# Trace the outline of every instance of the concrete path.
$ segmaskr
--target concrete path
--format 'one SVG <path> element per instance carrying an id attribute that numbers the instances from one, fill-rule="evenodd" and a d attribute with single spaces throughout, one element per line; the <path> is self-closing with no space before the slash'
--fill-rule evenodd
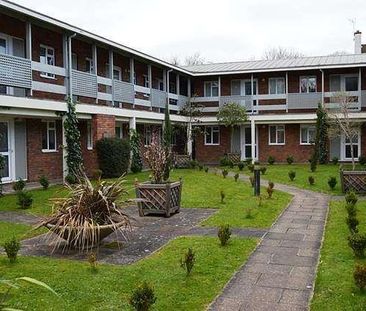
<path id="1" fill-rule="evenodd" d="M 228 311 L 243 310 L 268 310 L 272 311 L 281 310 L 295 311 L 300 310 L 308 310 L 309 302 L 312 295 L 316 272 L 330 197 L 326 195 L 283 185 L 275 185 L 275 189 L 287 192 L 294 196 L 293 200 L 277 221 L 265 235 L 257 248 L 243 267 L 229 282 L 220 296 L 210 305 L 209 310 L 224 310 Z M 246 176 L 240 177 L 247 180 Z M 268 183 L 263 180 L 264 185 Z"/>
<path id="2" fill-rule="evenodd" d="M 39 220 L 40 219 L 36 216 L 29 214 L 20 212 L 12 211 L 0 211 L 0 221 L 16 223 L 21 224 L 25 224 L 32 225 L 36 224 Z"/>

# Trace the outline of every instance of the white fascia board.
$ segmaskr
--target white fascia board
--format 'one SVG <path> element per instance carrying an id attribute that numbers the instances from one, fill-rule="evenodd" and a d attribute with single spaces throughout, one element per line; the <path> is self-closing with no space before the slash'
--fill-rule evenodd
<path id="1" fill-rule="evenodd" d="M 3 107 L 15 108 L 28 109 L 45 110 L 52 111 L 62 111 L 67 112 L 67 106 L 66 102 L 53 101 L 49 100 L 45 100 L 21 97 L 18 97 L 2 95 L 0 97 L 0 108 Z"/>
<path id="2" fill-rule="evenodd" d="M 153 62 L 186 74 L 191 76 L 191 72 L 149 55 L 123 45 L 92 33 L 75 26 L 69 24 L 35 11 L 14 3 L 4 0 L 0 0 L 0 6 L 4 7 L 6 8 L 31 17 L 64 29 L 73 33 L 79 34 L 83 36 L 87 37 L 101 43 L 105 44 L 132 54 Z"/>

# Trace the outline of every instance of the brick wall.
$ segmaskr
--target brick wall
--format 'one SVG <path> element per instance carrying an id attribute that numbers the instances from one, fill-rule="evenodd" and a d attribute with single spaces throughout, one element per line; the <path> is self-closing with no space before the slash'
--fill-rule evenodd
<path id="1" fill-rule="evenodd" d="M 309 157 L 310 158 L 313 151 L 313 146 L 309 145 L 300 145 L 300 124 L 285 124 L 285 145 L 269 145 L 269 134 L 268 125 L 258 125 L 257 128 L 258 132 L 259 152 L 259 161 L 267 164 L 268 156 L 273 156 L 277 162 L 286 162 L 286 158 L 290 155 L 294 156 L 294 161 L 299 163 L 304 162 L 308 162 Z"/>
<path id="2" fill-rule="evenodd" d="M 195 137 L 195 156 L 197 161 L 208 164 L 215 164 L 219 163 L 220 158 L 224 156 L 224 154 L 230 152 L 230 138 L 229 129 L 223 126 L 220 126 L 220 145 L 204 145 L 204 136 L 203 132 Z"/>
<path id="3" fill-rule="evenodd" d="M 107 137 L 114 137 L 115 135 L 115 117 L 110 115 L 93 115 L 92 123 L 93 133 L 93 140 L 96 141 L 102 138 Z"/>
<path id="4" fill-rule="evenodd" d="M 83 160 L 85 170 L 88 176 L 92 176 L 94 172 L 98 167 L 97 155 L 95 147 L 95 141 L 93 141 L 93 149 L 89 150 L 87 147 L 87 123 L 89 122 L 82 120 L 84 121 L 79 121 L 79 128 L 81 136 L 81 145 Z"/>
<path id="5" fill-rule="evenodd" d="M 56 121 L 57 148 L 57 152 L 42 152 L 42 133 L 46 128 L 46 123 L 39 119 L 26 119 L 27 133 L 27 157 L 28 181 L 37 181 L 40 175 L 44 174 L 46 176 L 50 179 L 61 179 L 63 175 L 62 162 L 63 164 L 63 156 L 62 149 L 59 147 L 62 143 L 62 130 L 61 121 Z"/>

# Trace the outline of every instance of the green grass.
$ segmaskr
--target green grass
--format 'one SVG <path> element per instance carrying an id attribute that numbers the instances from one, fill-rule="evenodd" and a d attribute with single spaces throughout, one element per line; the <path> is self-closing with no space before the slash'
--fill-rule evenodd
<path id="1" fill-rule="evenodd" d="M 233 238 L 228 246 L 221 247 L 217 238 L 209 237 L 181 237 L 170 242 L 158 252 L 143 260 L 128 266 L 99 265 L 98 272 L 93 273 L 87 263 L 83 262 L 43 258 L 19 257 L 18 262 L 14 264 L 8 264 L 4 257 L 0 257 L 1 275 L 5 278 L 13 278 L 21 276 L 29 276 L 45 282 L 53 288 L 61 297 L 57 297 L 39 288 L 27 285 L 25 289 L 16 290 L 9 304 L 14 308 L 28 310 L 131 310 L 128 304 L 128 300 L 134 288 L 143 281 L 149 282 L 155 289 L 157 300 L 153 310 L 204 310 L 220 291 L 233 274 L 246 260 L 256 245 L 257 240 Z M 188 247 L 192 247 L 196 254 L 196 263 L 193 269 L 191 276 L 187 277 L 179 262 Z"/>
<path id="2" fill-rule="evenodd" d="M 316 172 L 310 172 L 310 164 L 273 164 L 275 165 L 264 164 L 267 168 L 265 175 L 261 175 L 262 178 L 273 181 L 275 183 L 279 183 L 296 186 L 303 189 L 307 189 L 315 191 L 337 195 L 342 194 L 339 173 L 339 165 L 328 164 L 324 165 L 318 165 Z M 331 190 L 328 184 L 329 177 L 336 177 L 337 181 L 337 184 L 334 190 Z M 291 170 L 297 172 L 294 181 L 290 181 L 288 174 Z M 308 181 L 308 176 L 313 176 L 315 179 L 315 185 L 310 185 Z M 248 175 L 251 174 L 246 167 L 241 173 Z M 236 166 L 232 171 L 240 172 Z"/>
<path id="3" fill-rule="evenodd" d="M 32 226 L 23 224 L 18 224 L 0 221 L 0 245 L 3 245 L 3 243 L 10 239 L 14 237 L 19 240 L 20 240 L 32 237 L 44 232 L 46 231 L 44 230 L 32 230 Z"/>
<path id="4" fill-rule="evenodd" d="M 314 295 L 311 306 L 311 310 L 315 311 L 330 310 L 365 310 L 366 302 L 366 292 L 362 293 L 359 290 L 354 284 L 353 277 L 353 273 L 355 262 L 366 264 L 366 260 L 355 260 L 353 253 L 348 244 L 347 238 L 349 233 L 345 220 L 347 213 L 344 207 L 344 201 L 340 202 L 331 202 L 324 243 L 321 253 L 321 261 L 318 270 Z M 359 231 L 366 233 L 366 202 L 362 201 L 358 203 L 358 217 L 360 222 Z"/>
<path id="5" fill-rule="evenodd" d="M 182 203 L 182 207 L 189 208 L 217 208 L 220 210 L 202 224 L 206 226 L 218 226 L 224 224 L 229 224 L 233 227 L 270 227 L 273 222 L 290 201 L 291 196 L 285 193 L 275 190 L 274 194 L 272 199 L 267 199 L 267 194 L 262 190 L 264 194 L 261 207 L 257 207 L 258 203 L 257 199 L 253 195 L 253 190 L 249 184 L 241 181 L 235 182 L 233 178 L 228 177 L 225 179 L 220 175 L 216 175 L 196 170 L 174 170 L 171 175 L 172 181 L 182 177 L 183 182 Z M 49 214 L 51 210 L 50 198 L 67 195 L 65 189 L 60 186 L 55 186 L 45 190 L 36 190 L 32 191 L 34 200 L 33 207 L 25 212 L 37 214 Z M 137 174 L 130 174 L 126 176 L 126 186 L 129 191 L 128 198 L 135 198 L 135 191 L 133 186 L 134 180 L 143 181 L 148 180 L 149 172 L 144 172 Z M 0 210 L 19 210 L 16 204 L 16 195 L 9 195 L 0 199 Z M 252 209 L 252 218 L 246 218 L 246 212 L 248 209 Z M 222 204 L 220 194 L 221 190 L 224 191 L 226 198 Z"/>

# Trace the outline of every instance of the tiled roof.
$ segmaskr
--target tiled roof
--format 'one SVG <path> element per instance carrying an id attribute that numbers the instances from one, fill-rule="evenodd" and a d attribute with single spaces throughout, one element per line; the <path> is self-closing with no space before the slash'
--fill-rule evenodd
<path id="1" fill-rule="evenodd" d="M 351 54 L 347 55 L 323 56 L 294 58 L 275 60 L 269 60 L 247 61 L 238 62 L 216 63 L 182 67 L 185 69 L 194 73 L 212 73 L 235 72 L 243 72 L 272 71 L 311 68 L 321 68 L 347 66 L 355 66 L 357 65 L 366 66 L 366 54 Z"/>

